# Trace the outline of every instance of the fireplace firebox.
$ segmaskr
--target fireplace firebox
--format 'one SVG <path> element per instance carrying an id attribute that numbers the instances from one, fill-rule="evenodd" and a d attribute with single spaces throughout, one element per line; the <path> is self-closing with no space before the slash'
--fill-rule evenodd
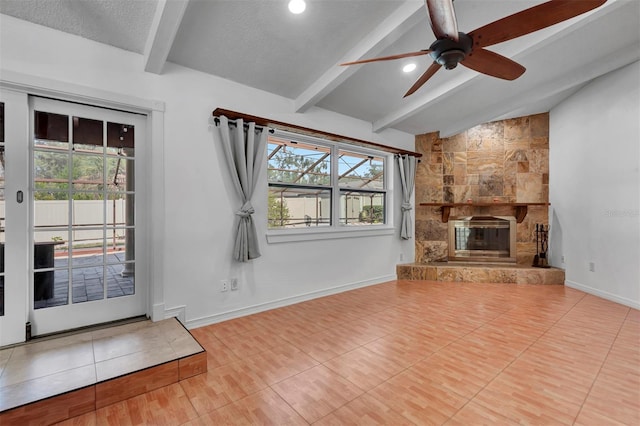
<path id="1" fill-rule="evenodd" d="M 480 262 L 488 263 L 493 262 L 516 262 L 516 218 L 508 216 L 471 216 L 467 217 L 449 218 L 449 247 L 448 260 L 453 261 Z"/>

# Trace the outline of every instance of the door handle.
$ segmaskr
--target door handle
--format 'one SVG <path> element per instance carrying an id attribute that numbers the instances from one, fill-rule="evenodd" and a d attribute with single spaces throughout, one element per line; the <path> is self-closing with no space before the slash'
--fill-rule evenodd
<path id="1" fill-rule="evenodd" d="M 19 204 L 23 202 L 24 200 L 24 196 L 23 191 L 17 191 L 16 199 Z"/>

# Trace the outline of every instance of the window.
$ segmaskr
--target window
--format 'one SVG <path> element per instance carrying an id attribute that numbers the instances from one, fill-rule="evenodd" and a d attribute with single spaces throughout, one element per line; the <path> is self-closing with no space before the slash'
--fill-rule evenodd
<path id="1" fill-rule="evenodd" d="M 339 222 L 343 225 L 385 224 L 385 208 L 384 161 L 383 157 L 352 152 L 343 150 L 338 150 L 338 183 L 340 190 L 340 211 Z"/>
<path id="2" fill-rule="evenodd" d="M 277 229 L 292 229 L 350 227 L 380 225 L 386 224 L 386 209 L 387 187 L 385 183 L 385 166 L 386 154 L 345 145 L 340 143 L 314 139 L 282 132 L 278 132 L 268 137 L 268 228 L 272 230 Z"/>

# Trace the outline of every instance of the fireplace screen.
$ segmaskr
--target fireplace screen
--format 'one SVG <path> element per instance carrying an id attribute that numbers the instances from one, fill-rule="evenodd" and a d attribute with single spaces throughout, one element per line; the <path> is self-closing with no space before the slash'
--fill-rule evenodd
<path id="1" fill-rule="evenodd" d="M 515 218 L 490 216 L 472 216 L 474 217 L 452 218 L 449 222 L 449 260 L 480 261 L 501 261 L 516 262 L 515 249 L 516 244 L 515 237 Z"/>

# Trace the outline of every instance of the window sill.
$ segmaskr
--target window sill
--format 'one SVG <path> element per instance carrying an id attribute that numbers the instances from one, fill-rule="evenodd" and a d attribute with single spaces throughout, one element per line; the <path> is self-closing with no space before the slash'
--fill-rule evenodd
<path id="1" fill-rule="evenodd" d="M 366 229 L 358 228 L 340 228 L 336 229 L 328 228 L 323 228 L 316 230 L 302 229 L 304 230 L 294 230 L 270 231 L 266 234 L 267 242 L 271 244 L 294 242 L 323 240 L 347 238 L 352 238 L 378 236 L 393 235 L 395 232 L 395 228 L 386 226 L 384 227 L 370 227 Z"/>

